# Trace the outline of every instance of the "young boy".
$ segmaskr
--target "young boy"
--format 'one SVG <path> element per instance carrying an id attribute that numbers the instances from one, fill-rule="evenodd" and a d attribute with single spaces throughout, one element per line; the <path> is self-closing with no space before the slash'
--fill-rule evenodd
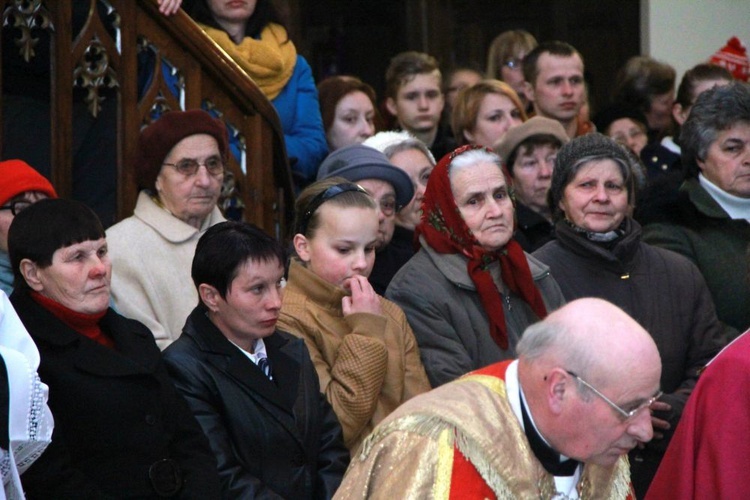
<path id="1" fill-rule="evenodd" d="M 399 127 L 415 136 L 428 146 L 437 160 L 454 149 L 456 144 L 447 128 L 440 125 L 440 120 L 444 105 L 444 96 L 442 92 L 442 76 L 435 58 L 427 54 L 411 51 L 398 54 L 391 61 L 386 73 L 386 106 L 389 112 L 395 116 Z"/>

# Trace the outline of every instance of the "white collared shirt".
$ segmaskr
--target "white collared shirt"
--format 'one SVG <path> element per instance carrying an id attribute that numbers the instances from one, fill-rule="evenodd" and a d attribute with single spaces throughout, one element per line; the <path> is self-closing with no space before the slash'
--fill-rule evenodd
<path id="1" fill-rule="evenodd" d="M 254 363 L 254 364 L 258 365 L 259 360 L 263 358 L 267 358 L 267 353 L 265 345 L 261 338 L 255 340 L 253 347 L 253 353 L 248 352 L 230 340 L 230 342 L 234 345 Z"/>

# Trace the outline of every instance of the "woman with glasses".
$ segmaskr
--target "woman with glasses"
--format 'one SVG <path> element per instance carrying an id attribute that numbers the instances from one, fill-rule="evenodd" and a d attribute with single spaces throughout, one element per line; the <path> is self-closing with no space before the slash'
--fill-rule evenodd
<path id="1" fill-rule="evenodd" d="M 383 294 L 394 275 L 414 254 L 414 230 L 421 217 L 421 207 L 428 180 L 435 165 L 434 157 L 425 144 L 415 137 L 405 131 L 389 131 L 379 133 L 367 140 L 363 144 L 382 152 L 392 165 L 404 171 L 410 178 L 414 191 L 414 195 L 410 202 L 395 213 L 395 227 L 390 244 L 378 254 L 370 279 L 376 289 L 381 289 Z"/>
<path id="2" fill-rule="evenodd" d="M 416 229 L 420 250 L 396 273 L 385 294 L 404 310 L 417 339 L 425 368 L 433 386 L 441 385 L 472 371 L 498 361 L 515 357 L 515 346 L 524 329 L 564 303 L 560 289 L 550 276 L 548 268 L 526 254 L 513 238 L 514 212 L 510 184 L 503 171 L 500 158 L 489 150 L 475 146 L 464 146 L 441 158 L 432 173 L 424 197 L 422 218 Z"/>
<path id="3" fill-rule="evenodd" d="M 557 239 L 534 251 L 533 256 L 546 263 L 568 302 L 581 297 L 598 297 L 616 304 L 642 325 L 653 337 L 662 358 L 661 388 L 666 392 L 653 406 L 654 439 L 643 448 L 631 452 L 632 477 L 638 499 L 644 494 L 664 452 L 700 370 L 734 333 L 719 323 L 708 289 L 698 269 L 687 258 L 641 242 L 641 227 L 631 216 L 641 173 L 638 161 L 627 149 L 601 134 L 590 134 L 572 140 L 558 151 L 549 196 Z"/>
<path id="4" fill-rule="evenodd" d="M 492 42 L 488 50 L 486 78 L 497 79 L 505 82 L 513 88 L 522 100 L 526 111 L 531 111 L 529 104 L 525 96 L 525 81 L 523 73 L 523 61 L 526 55 L 538 45 L 536 38 L 528 32 L 523 30 L 509 30 L 498 35 Z"/>
<path id="5" fill-rule="evenodd" d="M 9 296 L 13 290 L 14 274 L 10 264 L 7 242 L 9 228 L 16 215 L 32 204 L 44 198 L 57 198 L 56 193 L 50 182 L 27 163 L 21 160 L 9 160 L 0 162 L 0 209 L 0 288 Z"/>
<path id="6" fill-rule="evenodd" d="M 296 257 L 291 260 L 287 285 L 284 291 L 278 328 L 304 338 L 320 381 L 320 388 L 330 402 L 343 430 L 344 442 L 353 456 L 373 427 L 406 400 L 430 389 L 414 336 L 403 312 L 399 307 L 378 295 L 367 279 L 373 267 L 378 236 L 378 204 L 365 188 L 336 175 L 314 183 L 301 193 L 296 203 L 295 233 L 293 240 Z"/>
<path id="7" fill-rule="evenodd" d="M 210 227 L 225 220 L 217 206 L 224 175 L 224 161 L 228 153 L 227 133 L 223 123 L 201 110 L 167 112 L 140 133 L 137 157 L 133 170 L 141 190 L 132 216 L 111 227 L 107 232 L 113 266 L 112 298 L 118 311 L 125 316 L 141 321 L 152 331 L 160 348 L 164 349 L 180 335 L 185 320 L 197 303 L 198 296 L 190 276 L 190 265 L 199 237 Z"/>

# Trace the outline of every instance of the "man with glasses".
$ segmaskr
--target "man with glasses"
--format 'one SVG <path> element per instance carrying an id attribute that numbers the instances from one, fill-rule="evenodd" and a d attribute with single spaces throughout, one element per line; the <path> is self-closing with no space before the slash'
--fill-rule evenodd
<path id="1" fill-rule="evenodd" d="M 50 182 L 33 168 L 22 160 L 15 159 L 0 162 L 0 289 L 10 296 L 13 290 L 13 271 L 10 264 L 7 239 L 9 228 L 15 216 L 26 207 L 44 198 L 57 198 L 56 192 Z"/>
<path id="2" fill-rule="evenodd" d="M 224 163 L 228 153 L 228 139 L 224 123 L 201 110 L 167 112 L 141 131 L 133 174 L 141 188 L 133 215 L 107 230 L 107 239 L 113 266 L 111 288 L 113 303 L 120 314 L 144 323 L 153 333 L 160 348 L 164 349 L 180 335 L 185 320 L 199 300 L 190 275 L 190 265 L 199 237 L 210 227 L 225 220 L 217 206 L 224 176 Z"/>
<path id="3" fill-rule="evenodd" d="M 317 176 L 318 180 L 337 176 L 360 185 L 373 197 L 378 207 L 378 240 L 375 247 L 377 253 L 374 271 L 375 277 L 371 276 L 370 281 L 376 292 L 383 296 L 390 280 L 398 268 L 388 264 L 388 249 L 394 234 L 396 214 L 410 203 L 414 195 L 414 188 L 408 174 L 390 163 L 387 157 L 374 148 L 360 144 L 356 144 L 336 150 L 327 157 L 320 166 Z"/>
<path id="4" fill-rule="evenodd" d="M 657 348 L 649 334 L 620 308 L 600 299 L 587 298 L 573 301 L 526 329 L 517 347 L 518 360 L 496 363 L 406 402 L 375 429 L 353 461 L 337 495 L 344 499 L 359 496 L 365 491 L 376 491 L 383 496 L 419 498 L 453 497 L 472 498 L 634 498 L 631 488 L 627 452 L 639 444 L 649 441 L 653 434 L 649 406 L 659 395 L 661 364 Z"/>

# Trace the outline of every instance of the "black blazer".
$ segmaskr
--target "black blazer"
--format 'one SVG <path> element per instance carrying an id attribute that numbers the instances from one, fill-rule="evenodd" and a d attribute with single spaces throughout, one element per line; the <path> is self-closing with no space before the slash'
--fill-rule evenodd
<path id="1" fill-rule="evenodd" d="M 335 414 L 320 390 L 318 378 L 303 340 L 279 331 L 264 339 L 268 357 L 271 361 L 274 378 L 273 382 L 237 347 L 226 339 L 208 318 L 203 306 L 198 306 L 189 316 L 181 336 L 164 351 L 164 357 L 175 384 L 185 397 L 206 434 L 217 458 L 224 498 L 330 498 L 338 487 L 349 461 L 349 453 L 343 444 L 342 432 Z"/>
<path id="2" fill-rule="evenodd" d="M 49 403 L 55 422 L 51 444 L 43 454 L 21 477 L 27 498 L 159 498 L 158 493 L 182 482 L 182 488 L 173 498 L 218 499 L 220 490 L 215 462 L 205 437 L 186 404 L 171 382 L 151 332 L 139 322 L 125 318 L 109 309 L 99 325 L 114 341 L 116 349 L 110 349 L 74 331 L 30 297 L 28 291 L 17 288 L 10 300 L 40 351 L 39 377 L 50 389 Z"/>

